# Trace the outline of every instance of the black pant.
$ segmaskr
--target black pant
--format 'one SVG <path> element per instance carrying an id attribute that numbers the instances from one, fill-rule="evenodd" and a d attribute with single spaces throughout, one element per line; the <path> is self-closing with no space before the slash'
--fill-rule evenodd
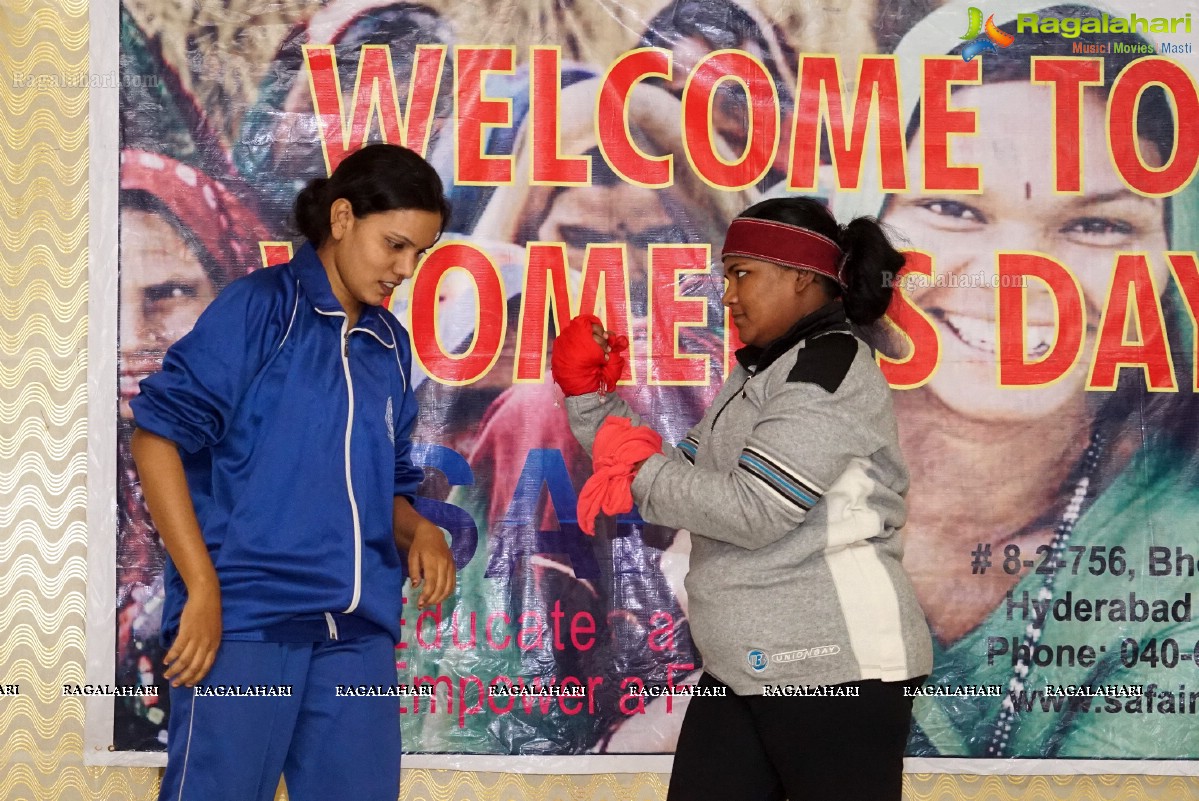
<path id="1" fill-rule="evenodd" d="M 696 696 L 691 699 L 683 723 L 673 765 L 667 801 L 873 801 L 900 801 L 902 793 L 903 755 L 911 721 L 912 697 L 905 697 L 903 688 L 920 686 L 923 677 L 903 682 L 860 681 L 835 686 L 859 688 L 859 697 L 793 697 L 738 696 L 719 681 L 704 672 L 699 687 L 725 687 L 725 697 Z"/>

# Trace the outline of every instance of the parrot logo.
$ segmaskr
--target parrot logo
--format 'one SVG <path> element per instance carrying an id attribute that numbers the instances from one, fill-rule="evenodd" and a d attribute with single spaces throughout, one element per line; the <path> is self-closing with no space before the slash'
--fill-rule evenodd
<path id="1" fill-rule="evenodd" d="M 968 26 L 967 33 L 960 39 L 971 42 L 962 50 L 963 61 L 968 62 L 985 51 L 996 52 L 996 46 L 1007 49 L 1013 42 L 1015 37 L 999 29 L 994 22 L 993 15 L 988 16 L 984 24 L 982 10 L 971 6 L 968 10 Z"/>

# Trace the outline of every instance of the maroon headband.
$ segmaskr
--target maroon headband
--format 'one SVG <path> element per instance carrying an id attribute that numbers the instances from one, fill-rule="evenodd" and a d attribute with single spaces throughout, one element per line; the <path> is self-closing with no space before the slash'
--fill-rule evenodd
<path id="1" fill-rule="evenodd" d="M 732 221 L 726 235 L 721 257 L 740 256 L 804 270 L 809 270 L 831 278 L 844 287 L 842 271 L 844 255 L 840 247 L 830 239 L 811 230 L 783 223 L 755 218 L 738 217 Z"/>

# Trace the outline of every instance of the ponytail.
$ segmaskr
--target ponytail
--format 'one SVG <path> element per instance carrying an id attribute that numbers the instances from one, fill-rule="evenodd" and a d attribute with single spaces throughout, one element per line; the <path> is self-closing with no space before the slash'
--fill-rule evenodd
<path id="1" fill-rule="evenodd" d="M 895 279 L 904 264 L 904 257 L 892 246 L 879 222 L 872 217 L 858 217 L 843 227 L 840 243 L 847 256 L 843 270 L 844 289 L 841 294 L 848 319 L 859 326 L 870 326 L 886 313 L 892 298 Z"/>
<path id="2" fill-rule="evenodd" d="M 330 202 L 325 199 L 325 190 L 329 182 L 328 178 L 319 177 L 311 180 L 297 196 L 294 206 L 294 213 L 297 229 L 302 236 L 317 246 L 329 235 L 330 226 Z"/>

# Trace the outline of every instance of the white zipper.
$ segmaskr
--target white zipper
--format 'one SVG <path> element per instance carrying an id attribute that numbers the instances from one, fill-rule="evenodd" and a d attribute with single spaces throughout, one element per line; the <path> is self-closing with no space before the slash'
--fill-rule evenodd
<path id="1" fill-rule="evenodd" d="M 348 398 L 348 414 L 345 438 L 345 462 L 346 482 L 353 520 L 354 538 L 354 586 L 350 604 L 343 612 L 347 614 L 353 612 L 359 604 L 361 592 L 361 578 L 362 544 L 359 514 L 352 483 L 351 466 L 351 438 L 354 415 L 354 393 L 348 357 L 349 337 L 348 316 L 343 315 L 342 335 L 343 345 L 341 350 L 343 367 L 347 384 Z"/>
<path id="2" fill-rule="evenodd" d="M 326 612 L 324 615 L 326 619 L 330 639 L 335 640 L 339 639 L 337 626 L 332 614 Z"/>
<path id="3" fill-rule="evenodd" d="M 351 601 L 343 613 L 350 614 L 358 607 L 361 595 L 362 543 L 360 519 L 352 483 L 350 455 L 351 449 L 351 438 L 354 414 L 354 393 L 348 357 L 349 333 L 348 316 L 343 312 L 327 312 L 317 309 L 318 313 L 328 316 L 342 316 L 340 353 L 348 392 L 348 411 L 344 447 L 345 474 L 347 491 L 351 509 L 354 538 L 354 583 Z M 332 623 L 332 618 L 328 618 L 332 633 L 337 632 Z"/>

